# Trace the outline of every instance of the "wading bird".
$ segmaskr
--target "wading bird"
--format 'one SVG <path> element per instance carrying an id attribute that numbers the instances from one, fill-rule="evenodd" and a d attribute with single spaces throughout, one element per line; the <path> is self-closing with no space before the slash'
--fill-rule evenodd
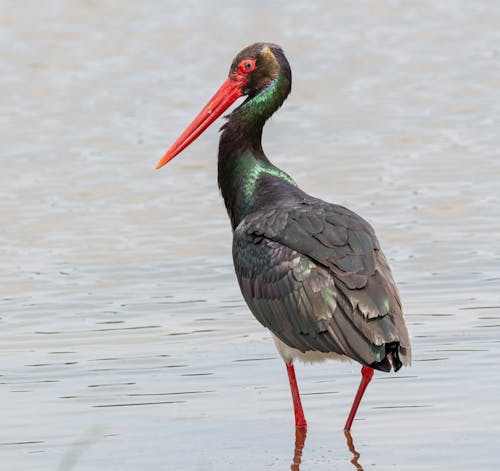
<path id="1" fill-rule="evenodd" d="M 272 332 L 277 348 L 286 364 L 292 395 L 296 427 L 305 429 L 307 425 L 302 408 L 293 363 L 296 358 L 314 362 L 328 358 L 351 359 L 360 362 L 362 378 L 345 426 L 346 432 L 350 429 L 359 404 L 375 369 L 387 372 L 411 363 L 411 346 L 402 313 L 400 298 L 387 261 L 381 250 L 373 229 L 365 220 L 347 208 L 320 200 L 302 191 L 288 174 L 272 164 L 264 153 L 261 142 L 264 123 L 282 104 L 291 90 L 291 68 L 281 48 L 273 43 L 256 43 L 242 50 L 232 62 L 228 77 L 212 98 L 156 165 L 158 169 L 171 160 L 191 143 L 239 97 L 246 96 L 246 100 L 231 113 L 221 130 L 218 158 L 218 182 L 233 229 L 233 255 L 235 270 L 244 299 L 257 320 Z"/>

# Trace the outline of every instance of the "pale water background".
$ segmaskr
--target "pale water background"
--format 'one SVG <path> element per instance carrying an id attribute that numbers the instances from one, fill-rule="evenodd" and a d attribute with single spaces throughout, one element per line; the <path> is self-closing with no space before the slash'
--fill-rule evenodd
<path id="1" fill-rule="evenodd" d="M 414 367 L 390 375 L 376 373 L 353 427 L 353 439 L 364 470 L 492 470 L 500 467 L 500 3 L 487 1 L 237 2 L 5 1 L 0 2 L 0 300 L 0 470 L 289 470 L 294 452 L 293 416 L 286 372 L 266 331 L 256 322 L 242 300 L 232 269 L 230 228 L 216 185 L 217 130 L 222 120 L 166 168 L 155 172 L 154 164 L 222 82 L 234 55 L 251 42 L 271 40 L 284 46 L 295 76 L 292 96 L 265 129 L 264 148 L 274 162 L 288 171 L 308 193 L 354 208 L 374 225 L 400 285 L 414 349 Z M 354 470 L 342 428 L 359 380 L 359 365 L 329 363 L 296 367 L 309 426 L 301 470 Z"/>

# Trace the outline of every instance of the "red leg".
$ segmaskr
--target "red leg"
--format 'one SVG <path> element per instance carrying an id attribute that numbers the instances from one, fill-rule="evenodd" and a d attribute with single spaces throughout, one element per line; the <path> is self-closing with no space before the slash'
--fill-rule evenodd
<path id="1" fill-rule="evenodd" d="M 296 428 L 303 429 L 307 429 L 307 423 L 303 411 L 299 392 L 296 379 L 293 363 L 286 364 L 288 374 L 292 396 L 294 409 L 295 418 L 295 422 Z"/>
<path id="2" fill-rule="evenodd" d="M 367 366 L 363 366 L 361 370 L 362 378 L 359 386 L 350 412 L 344 428 L 345 432 L 350 430 L 355 416 L 362 398 L 367 387 L 372 378 L 374 371 L 371 367 Z"/>

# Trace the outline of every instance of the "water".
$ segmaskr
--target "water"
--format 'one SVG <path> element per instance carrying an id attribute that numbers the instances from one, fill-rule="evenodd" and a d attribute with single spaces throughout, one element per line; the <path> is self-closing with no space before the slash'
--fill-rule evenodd
<path id="1" fill-rule="evenodd" d="M 298 459 L 286 373 L 270 339 L 243 304 L 232 270 L 229 226 L 216 185 L 217 125 L 159 173 L 153 165 L 224 79 L 233 56 L 248 43 L 270 39 L 284 46 L 294 71 L 294 92 L 265 130 L 264 143 L 267 154 L 312 194 L 353 208 L 374 225 L 400 285 L 414 351 L 414 366 L 391 375 L 376 374 L 354 423 L 351 447 L 341 430 L 359 380 L 358 365 L 329 363 L 296 367 L 309 426 L 299 469 L 493 470 L 499 464 L 500 412 L 498 406 L 500 343 L 500 157 L 500 6 L 490 2 L 303 2 L 255 2 L 230 5 L 225 2 L 48 2 L 4 2 L 0 5 L 0 119 L 1 147 L 0 200 L 1 302 L 0 399 L 2 414 L 0 441 L 2 470 L 184 469 L 188 470 L 289 469 Z"/>

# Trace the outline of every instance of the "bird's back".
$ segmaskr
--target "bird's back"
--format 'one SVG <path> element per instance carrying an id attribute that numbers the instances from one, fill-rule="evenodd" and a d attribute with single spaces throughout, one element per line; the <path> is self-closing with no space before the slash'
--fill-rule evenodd
<path id="1" fill-rule="evenodd" d="M 252 210 L 234 230 L 233 253 L 235 269 L 244 298 L 257 319 L 287 345 L 302 352 L 313 351 L 337 353 L 384 371 L 397 370 L 403 365 L 411 362 L 410 344 L 402 313 L 400 298 L 387 261 L 381 250 L 373 229 L 365 220 L 346 208 L 311 197 L 298 188 L 272 175 L 264 175 L 257 189 Z"/>

